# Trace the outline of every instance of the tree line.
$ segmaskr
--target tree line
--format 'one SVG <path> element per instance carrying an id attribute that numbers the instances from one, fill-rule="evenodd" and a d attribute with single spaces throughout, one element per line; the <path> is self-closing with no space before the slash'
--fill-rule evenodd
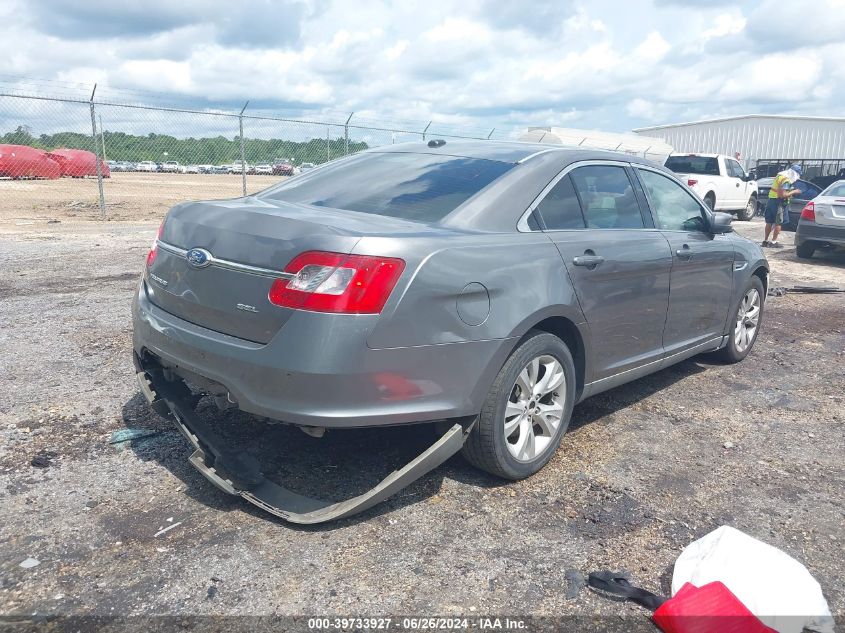
<path id="1" fill-rule="evenodd" d="M 97 138 L 97 147 L 91 135 L 72 132 L 62 132 L 34 136 L 26 126 L 18 126 L 15 131 L 0 135 L 0 144 L 11 144 L 24 145 L 48 151 L 57 148 L 81 149 L 90 151 L 101 150 L 100 143 L 105 144 L 105 158 L 109 160 L 138 162 L 143 161 L 153 161 L 158 163 L 175 160 L 183 164 L 229 164 L 241 158 L 240 139 L 237 135 L 230 139 L 223 136 L 178 138 L 171 136 L 151 133 L 145 136 L 105 131 L 102 136 Z M 244 137 L 244 154 L 247 162 L 253 164 L 272 163 L 278 160 L 290 160 L 296 165 L 306 162 L 318 164 L 346 154 L 346 141 L 342 136 L 334 139 L 316 138 L 301 142 L 279 139 L 253 139 Z M 348 153 L 356 152 L 369 148 L 366 142 L 349 140 Z"/>

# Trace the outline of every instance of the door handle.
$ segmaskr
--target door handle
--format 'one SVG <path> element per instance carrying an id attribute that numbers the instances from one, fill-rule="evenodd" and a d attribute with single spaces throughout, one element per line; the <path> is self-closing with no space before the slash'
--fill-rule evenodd
<path id="1" fill-rule="evenodd" d="M 593 269 L 605 261 L 604 257 L 593 254 L 586 254 L 581 256 L 577 256 L 573 258 L 573 264 L 577 266 L 584 266 L 591 270 Z"/>
<path id="2" fill-rule="evenodd" d="M 687 244 L 684 244 L 682 248 L 675 251 L 676 256 L 680 259 L 687 260 L 691 259 L 693 253 Z"/>

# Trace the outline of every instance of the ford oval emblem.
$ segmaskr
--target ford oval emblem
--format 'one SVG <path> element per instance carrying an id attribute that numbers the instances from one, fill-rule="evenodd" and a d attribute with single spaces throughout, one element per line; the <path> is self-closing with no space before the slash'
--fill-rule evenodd
<path id="1" fill-rule="evenodd" d="M 210 252 L 202 248 L 192 248 L 186 252 L 186 259 L 190 265 L 196 268 L 202 268 L 207 266 L 211 263 L 212 257 Z"/>

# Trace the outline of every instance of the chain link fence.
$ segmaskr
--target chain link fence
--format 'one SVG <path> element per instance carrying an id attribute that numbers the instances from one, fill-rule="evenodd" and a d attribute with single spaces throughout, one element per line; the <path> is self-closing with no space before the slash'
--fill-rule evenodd
<path id="1" fill-rule="evenodd" d="M 434 138 L 459 139 L 491 139 L 493 132 L 447 130 L 430 122 L 416 126 L 383 124 L 349 115 L 343 120 L 328 121 L 287 118 L 249 112 L 247 103 L 241 111 L 199 110 L 100 101 L 92 94 L 89 100 L 0 93 L 0 121 L 8 128 L 0 130 L 0 211 L 7 219 L 55 216 L 58 212 L 74 217 L 150 221 L 181 200 L 231 198 L 253 193 L 279 181 L 333 159 L 369 148 L 394 143 Z"/>

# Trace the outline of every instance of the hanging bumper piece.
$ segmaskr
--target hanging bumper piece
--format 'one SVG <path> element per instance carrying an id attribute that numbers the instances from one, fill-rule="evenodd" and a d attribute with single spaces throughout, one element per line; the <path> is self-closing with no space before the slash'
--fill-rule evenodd
<path id="1" fill-rule="evenodd" d="M 393 472 L 365 493 L 341 502 L 326 501 L 301 495 L 276 484 L 264 476 L 256 459 L 245 453 L 227 449 L 225 441 L 193 411 L 196 398 L 182 380 L 167 381 L 159 368 L 139 367 L 136 375 L 141 390 L 153 409 L 160 415 L 172 421 L 195 449 L 189 459 L 190 463 L 218 488 L 226 493 L 239 496 L 274 515 L 292 523 L 303 524 L 317 524 L 353 516 L 385 500 L 442 464 L 461 449 L 473 425 L 455 424 L 426 450 L 402 468 Z"/>

